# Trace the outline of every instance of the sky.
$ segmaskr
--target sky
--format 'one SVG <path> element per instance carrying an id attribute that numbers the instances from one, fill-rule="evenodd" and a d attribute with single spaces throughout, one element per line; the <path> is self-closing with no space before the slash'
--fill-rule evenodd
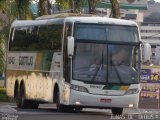
<path id="1" fill-rule="evenodd" d="M 160 2 L 160 0 L 155 0 L 153 1 Z"/>

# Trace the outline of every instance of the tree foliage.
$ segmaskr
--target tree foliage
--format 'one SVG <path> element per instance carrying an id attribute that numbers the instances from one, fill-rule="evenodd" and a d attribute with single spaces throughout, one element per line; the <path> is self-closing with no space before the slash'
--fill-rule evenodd
<path id="1" fill-rule="evenodd" d="M 58 10 L 65 10 L 69 8 L 69 6 L 70 0 L 55 0 L 56 3 L 58 7 Z"/>
<path id="2" fill-rule="evenodd" d="M 81 11 L 83 0 L 64 0 L 66 1 L 62 0 L 56 0 L 56 3 L 58 7 L 59 12 L 60 11 L 67 11 L 65 10 L 75 13 L 80 13 Z"/>
<path id="3" fill-rule="evenodd" d="M 31 18 L 31 11 L 29 10 L 30 0 L 15 0 L 15 2 L 17 5 L 16 9 L 17 8 L 18 15 L 18 19 L 24 20 L 27 19 Z"/>
<path id="4" fill-rule="evenodd" d="M 6 0 L 0 0 L 0 10 L 4 12 L 4 7 L 5 9 L 4 2 L 5 4 Z"/>
<path id="5" fill-rule="evenodd" d="M 5 61 L 6 56 L 6 52 L 5 54 L 6 48 L 6 43 L 8 42 L 6 42 L 8 38 L 8 34 L 2 34 L 2 31 L 0 34 L 0 73 L 3 73 L 5 69 L 5 65 L 6 59 Z M 2 29 L 4 33 L 9 33 L 8 28 L 8 26 L 6 26 Z"/>
<path id="6" fill-rule="evenodd" d="M 6 42 L 8 37 L 9 29 L 8 24 L 9 20 L 7 19 L 8 17 L 8 7 L 10 7 L 6 4 L 7 2 L 7 0 L 0 0 L 0 73 L 3 73 L 5 69 L 5 56 Z"/>
<path id="7" fill-rule="evenodd" d="M 81 11 L 83 0 L 74 0 L 73 4 L 74 3 L 74 11 L 73 12 L 75 12 L 75 13 L 80 13 Z M 73 1 L 73 0 L 72 0 Z"/>

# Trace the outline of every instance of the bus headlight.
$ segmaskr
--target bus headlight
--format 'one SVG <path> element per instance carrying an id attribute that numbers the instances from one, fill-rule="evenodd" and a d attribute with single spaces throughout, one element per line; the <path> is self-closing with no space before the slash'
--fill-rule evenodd
<path id="1" fill-rule="evenodd" d="M 133 89 L 129 89 L 124 93 L 127 94 L 135 94 L 139 92 L 139 89 L 137 88 Z"/>
<path id="2" fill-rule="evenodd" d="M 87 92 L 88 94 L 88 89 L 82 86 L 75 85 L 71 84 L 71 89 L 82 92 Z"/>

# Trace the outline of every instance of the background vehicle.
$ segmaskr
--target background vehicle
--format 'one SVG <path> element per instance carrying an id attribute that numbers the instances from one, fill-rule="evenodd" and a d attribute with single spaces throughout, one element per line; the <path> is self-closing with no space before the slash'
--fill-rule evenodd
<path id="1" fill-rule="evenodd" d="M 81 110 L 88 107 L 93 108 L 107 108 L 112 109 L 112 114 L 122 114 L 124 107 L 138 107 L 139 94 L 140 86 L 141 50 L 140 40 L 138 27 L 136 23 L 132 21 L 100 17 L 74 16 L 62 17 L 45 16 L 36 20 L 16 21 L 12 24 L 10 35 L 9 46 L 8 51 L 6 79 L 7 79 L 7 92 L 8 96 L 16 98 L 18 107 L 23 108 L 37 108 L 39 104 L 45 102 L 52 103 L 56 103 L 58 110 Z M 115 62 L 113 59 L 116 52 L 121 51 L 121 48 L 128 52 L 125 56 L 123 62 Z M 94 71 L 89 70 L 95 59 L 99 57 L 101 65 Z M 119 57 L 115 59 L 119 60 Z"/>

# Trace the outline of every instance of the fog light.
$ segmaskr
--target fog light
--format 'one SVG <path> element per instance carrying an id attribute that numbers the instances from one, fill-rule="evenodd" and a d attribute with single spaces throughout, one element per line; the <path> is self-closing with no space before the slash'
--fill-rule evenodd
<path id="1" fill-rule="evenodd" d="M 78 101 L 75 102 L 76 105 L 80 105 L 80 102 Z"/>
<path id="2" fill-rule="evenodd" d="M 131 109 L 134 105 L 133 104 L 129 104 L 129 106 Z"/>

